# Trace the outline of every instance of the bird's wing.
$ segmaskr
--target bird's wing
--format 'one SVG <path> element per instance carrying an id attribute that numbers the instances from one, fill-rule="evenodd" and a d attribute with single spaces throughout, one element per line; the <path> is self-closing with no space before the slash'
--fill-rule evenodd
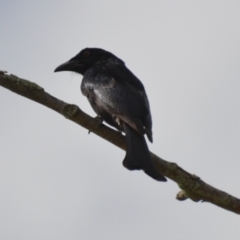
<path id="1" fill-rule="evenodd" d="M 93 95 L 94 101 L 97 106 L 107 112 L 114 117 L 128 124 L 138 132 L 143 135 L 146 131 L 145 120 L 149 116 L 151 117 L 147 99 L 145 92 L 138 89 L 134 86 L 130 84 L 126 80 L 121 79 L 120 80 L 121 76 L 113 76 L 114 74 L 98 74 L 93 77 L 88 76 L 84 77 L 82 85 L 82 89 L 83 93 L 89 97 L 88 95 Z"/>

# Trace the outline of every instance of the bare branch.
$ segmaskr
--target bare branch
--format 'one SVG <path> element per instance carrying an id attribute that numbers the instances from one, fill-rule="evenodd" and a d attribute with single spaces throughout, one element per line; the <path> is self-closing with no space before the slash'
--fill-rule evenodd
<path id="1" fill-rule="evenodd" d="M 78 124 L 113 144 L 122 149 L 125 150 L 125 145 L 124 136 L 120 133 L 110 128 L 103 124 L 99 127 L 99 122 L 82 111 L 78 106 L 66 103 L 56 98 L 45 92 L 43 88 L 34 83 L 24 79 L 19 78 L 13 75 L 7 75 L 5 71 L 0 71 L 0 86 L 8 89 L 16 93 L 39 103 L 61 114 L 70 120 Z M 185 171 L 175 163 L 168 162 L 152 153 L 152 157 L 157 168 L 163 175 L 176 182 L 182 190 L 177 194 L 176 198 L 179 200 L 184 200 L 188 198 L 196 202 L 202 201 L 203 202 L 208 202 L 230 211 L 240 214 L 240 199 L 239 199 L 213 187 L 203 181 L 198 177 Z"/>

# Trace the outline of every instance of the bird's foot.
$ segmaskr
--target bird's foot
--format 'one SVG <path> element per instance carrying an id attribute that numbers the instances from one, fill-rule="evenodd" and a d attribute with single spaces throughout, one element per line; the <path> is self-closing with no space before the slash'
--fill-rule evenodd
<path id="1" fill-rule="evenodd" d="M 102 123 L 103 121 L 103 120 L 100 116 L 96 116 L 94 119 L 94 125 L 96 125 L 96 129 L 98 129 Z M 92 132 L 89 130 L 88 133 L 89 134 Z"/>

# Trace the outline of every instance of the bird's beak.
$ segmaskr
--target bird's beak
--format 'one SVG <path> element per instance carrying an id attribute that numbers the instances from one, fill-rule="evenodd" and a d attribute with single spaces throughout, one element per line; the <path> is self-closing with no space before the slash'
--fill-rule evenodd
<path id="1" fill-rule="evenodd" d="M 75 61 L 71 60 L 69 61 L 64 63 L 57 67 L 54 71 L 55 72 L 66 71 L 81 72 L 79 71 L 83 66 L 83 64 L 81 64 Z"/>

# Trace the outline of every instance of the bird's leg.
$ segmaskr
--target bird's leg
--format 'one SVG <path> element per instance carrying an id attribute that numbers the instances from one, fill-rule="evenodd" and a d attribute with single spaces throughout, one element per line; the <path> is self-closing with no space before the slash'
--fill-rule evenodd
<path id="1" fill-rule="evenodd" d="M 102 123 L 103 122 L 103 118 L 102 120 L 101 116 L 96 116 L 94 119 L 94 125 L 96 123 L 97 124 L 96 129 L 98 129 Z M 88 133 L 89 134 L 92 132 L 89 130 Z"/>
<path id="2" fill-rule="evenodd" d="M 97 130 L 99 128 L 103 121 L 102 117 L 100 116 L 96 116 L 94 119 L 94 120 L 98 125 L 97 126 Z"/>

